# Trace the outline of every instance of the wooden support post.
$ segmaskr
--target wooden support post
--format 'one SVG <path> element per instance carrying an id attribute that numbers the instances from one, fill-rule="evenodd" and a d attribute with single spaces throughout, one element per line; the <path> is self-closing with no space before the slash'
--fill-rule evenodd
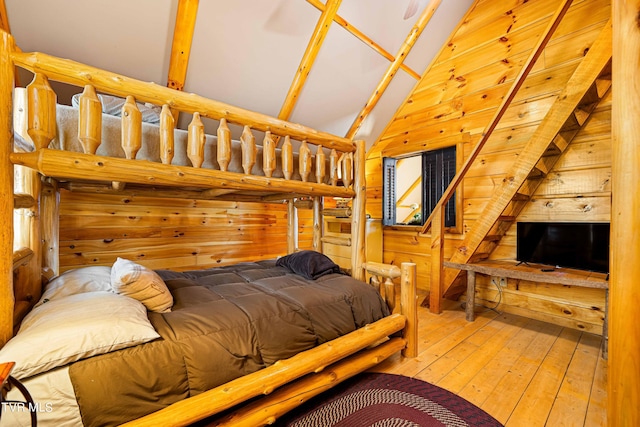
<path id="1" fill-rule="evenodd" d="M 403 338 L 407 341 L 407 345 L 403 352 L 404 357 L 416 357 L 418 354 L 418 324 L 417 301 L 417 271 L 415 263 L 401 263 L 401 313 L 407 318 L 407 322 L 403 330 Z"/>
<path id="2" fill-rule="evenodd" d="M 290 254 L 294 252 L 296 248 L 296 235 L 297 231 L 296 210 L 294 203 L 294 199 L 289 199 L 287 202 L 287 253 Z"/>
<path id="3" fill-rule="evenodd" d="M 431 249 L 430 253 L 431 261 L 430 287 L 429 296 L 429 306 L 432 313 L 440 314 L 442 310 L 441 305 L 443 290 L 443 271 L 444 251 L 444 210 L 439 203 L 435 208 L 431 215 L 432 219 L 431 234 Z"/>
<path id="4" fill-rule="evenodd" d="M 314 197 L 313 200 L 313 250 L 320 252 L 324 251 L 323 250 L 322 244 L 323 230 L 323 202 L 321 197 Z"/>
<path id="5" fill-rule="evenodd" d="M 13 142 L 12 109 L 12 92 L 15 79 L 14 72 L 14 66 L 9 55 L 15 48 L 13 37 L 6 33 L 1 33 L 2 43 L 0 53 L 0 102 L 0 215 L 4 220 L 0 222 L 0 345 L 4 345 L 13 335 L 13 319 L 14 305 L 13 282 L 13 209 L 14 205 L 13 196 L 13 166 L 10 160 Z"/>
<path id="6" fill-rule="evenodd" d="M 42 268 L 45 273 L 49 271 L 52 275 L 56 276 L 60 274 L 59 258 L 59 218 L 60 194 L 56 180 L 51 180 L 43 186 L 41 193 L 41 203 L 40 210 L 41 218 L 42 256 Z"/>
<path id="7" fill-rule="evenodd" d="M 352 235 L 351 253 L 352 275 L 356 279 L 364 281 L 365 277 L 363 266 L 365 259 L 366 219 L 366 208 L 365 204 L 366 200 L 365 163 L 366 152 L 365 143 L 363 140 L 356 141 L 355 164 L 355 173 L 353 189 L 356 193 L 352 203 L 351 231 Z"/>
<path id="8" fill-rule="evenodd" d="M 640 62 L 640 0 L 617 0 L 612 3 L 612 82 L 613 86 L 612 107 L 612 188 L 609 317 L 608 410 L 608 426 L 640 426 L 640 352 L 640 327 L 637 320 L 637 310 L 640 304 L 640 235 L 637 230 L 640 225 L 640 142 L 640 98 L 638 92 L 640 85 L 640 74 L 638 70 Z"/>
<path id="9" fill-rule="evenodd" d="M 475 306 L 475 285 L 476 275 L 475 271 L 469 270 L 467 272 L 467 298 L 465 310 L 466 318 L 467 321 L 473 321 L 475 316 L 474 310 Z"/>

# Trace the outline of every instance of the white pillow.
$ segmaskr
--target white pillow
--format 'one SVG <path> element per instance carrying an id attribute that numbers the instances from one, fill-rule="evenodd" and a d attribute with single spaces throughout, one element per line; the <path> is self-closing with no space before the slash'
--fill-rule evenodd
<path id="1" fill-rule="evenodd" d="M 156 312 L 170 312 L 173 305 L 173 297 L 162 279 L 156 272 L 134 262 L 118 257 L 111 270 L 111 283 L 112 289 L 115 293 L 128 296 L 141 302 L 146 306 L 148 310 Z"/>
<path id="2" fill-rule="evenodd" d="M 18 379 L 25 378 L 89 357 L 133 346 L 156 339 L 159 335 L 148 320 L 146 309 L 141 303 L 133 299 L 108 292 L 90 292 L 64 297 L 45 303 L 34 309 L 25 317 L 18 333 L 0 351 L 0 361 L 5 362 L 12 361 L 17 362 L 11 374 Z"/>
<path id="3" fill-rule="evenodd" d="M 118 117 L 121 117 L 122 109 L 126 101 L 125 98 L 102 94 L 97 94 L 102 104 L 102 113 Z M 137 106 L 141 113 L 143 122 L 155 124 L 159 124 L 160 120 L 161 107 L 151 104 L 136 102 Z M 72 96 L 72 106 L 78 108 L 79 106 L 81 93 Z"/>
<path id="4" fill-rule="evenodd" d="M 44 292 L 40 300 L 36 305 L 36 307 L 48 301 L 71 295 L 88 292 L 107 291 L 111 290 L 111 266 L 90 266 L 67 271 L 53 279 L 47 284 Z"/>

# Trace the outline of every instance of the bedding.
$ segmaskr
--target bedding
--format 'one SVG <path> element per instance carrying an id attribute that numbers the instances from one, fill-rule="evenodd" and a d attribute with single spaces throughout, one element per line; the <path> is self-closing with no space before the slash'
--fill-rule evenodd
<path id="1" fill-rule="evenodd" d="M 75 400 L 67 404 L 71 408 L 76 407 L 81 420 L 57 419 L 57 410 L 39 414 L 39 418 L 56 425 L 115 425 L 161 409 L 170 404 L 265 367 L 354 330 L 390 314 L 386 305 L 375 288 L 344 274 L 329 272 L 312 281 L 271 260 L 181 273 L 165 270 L 156 271 L 172 294 L 173 304 L 169 312 L 147 311 L 148 320 L 159 337 L 145 343 L 87 358 L 53 369 L 51 376 L 67 372 Z M 33 377 L 17 376 L 30 389 L 42 390 L 49 379 L 47 372 Z M 97 291 L 62 297 L 58 301 L 81 296 L 105 293 Z M 50 401 L 44 394 L 33 397 L 43 405 Z M 111 296 L 129 299 L 137 304 L 142 304 L 135 299 L 112 293 Z M 72 415 L 74 409 L 59 412 Z M 68 388 L 56 394 L 69 393 Z M 56 301 L 42 304 L 43 308 Z M 6 359 L 0 351 L 0 359 Z"/>

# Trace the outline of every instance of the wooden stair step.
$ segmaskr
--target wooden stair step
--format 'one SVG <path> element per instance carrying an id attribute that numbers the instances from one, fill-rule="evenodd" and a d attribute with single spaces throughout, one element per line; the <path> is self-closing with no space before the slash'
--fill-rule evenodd
<path id="1" fill-rule="evenodd" d="M 483 239 L 484 241 L 491 242 L 496 242 L 501 240 L 503 236 L 498 234 L 489 234 L 491 235 L 486 235 Z"/>

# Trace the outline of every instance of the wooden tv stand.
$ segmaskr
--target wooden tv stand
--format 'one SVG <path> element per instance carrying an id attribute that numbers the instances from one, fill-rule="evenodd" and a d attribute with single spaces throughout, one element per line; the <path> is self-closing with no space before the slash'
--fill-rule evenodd
<path id="1" fill-rule="evenodd" d="M 467 300 L 465 309 L 467 321 L 474 321 L 475 288 L 476 273 L 492 276 L 546 283 L 602 289 L 605 289 L 605 303 L 603 327 L 603 358 L 607 359 L 608 337 L 608 291 L 609 287 L 607 274 L 564 268 L 557 268 L 548 265 L 521 263 L 514 261 L 499 261 L 483 261 L 475 263 L 463 264 L 446 261 L 443 263 L 444 267 L 467 271 Z"/>

